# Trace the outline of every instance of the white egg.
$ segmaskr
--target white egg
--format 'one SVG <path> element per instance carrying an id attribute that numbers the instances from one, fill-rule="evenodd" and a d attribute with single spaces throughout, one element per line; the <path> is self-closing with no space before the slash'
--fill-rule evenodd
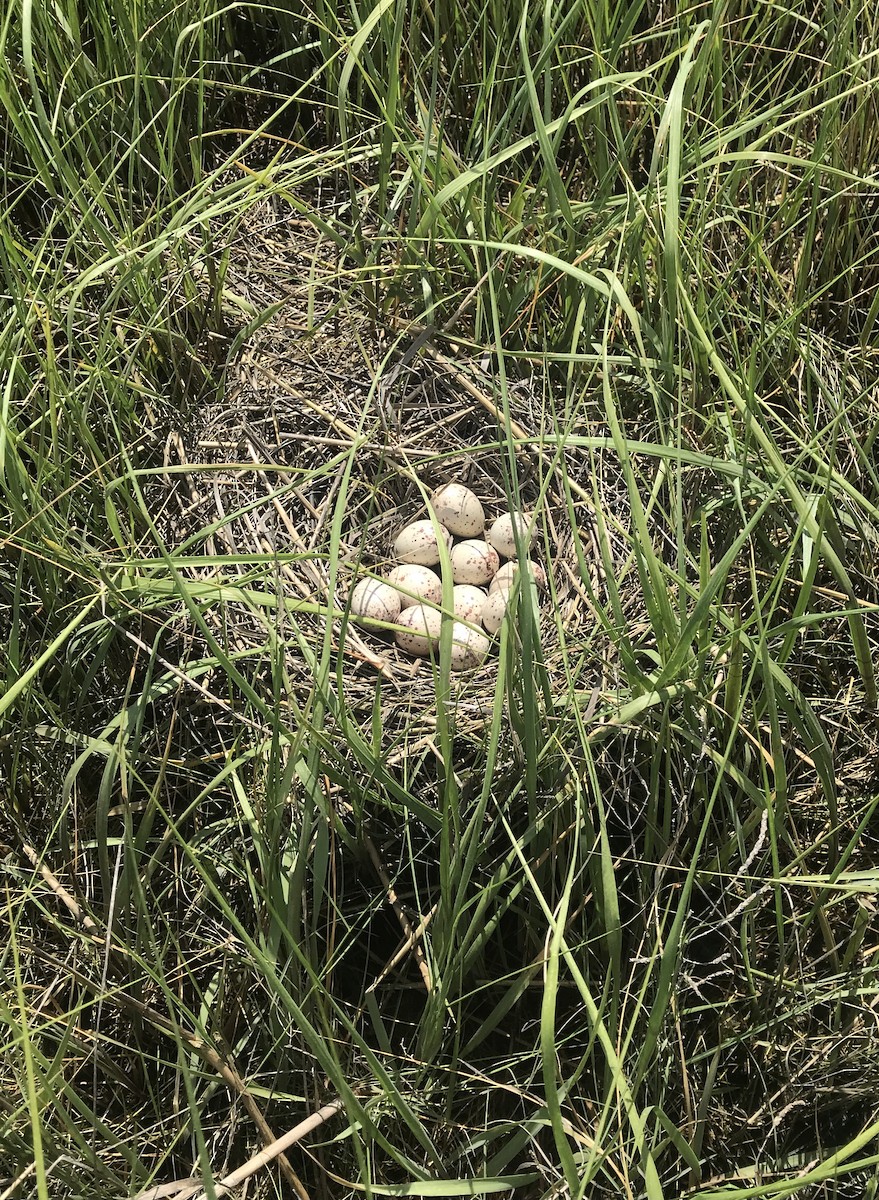
<path id="1" fill-rule="evenodd" d="M 514 523 L 520 534 L 524 549 L 528 551 L 533 541 L 535 530 L 534 519 L 529 514 L 515 513 L 505 513 L 498 517 L 492 525 L 488 534 L 488 540 L 501 556 L 514 559 L 517 555 L 517 548 L 514 531 Z"/>
<path id="2" fill-rule="evenodd" d="M 504 588 L 510 588 L 519 569 L 520 564 L 513 559 L 501 565 L 498 571 L 492 580 L 489 588 L 489 592 Z M 541 565 L 529 559 L 526 563 L 538 587 L 545 588 L 547 583 L 546 574 Z"/>
<path id="3" fill-rule="evenodd" d="M 395 633 L 396 644 L 404 651 L 415 656 L 426 657 L 438 646 L 442 624 L 441 612 L 420 604 L 405 609 L 400 614 L 396 622 L 399 627 Z"/>
<path id="4" fill-rule="evenodd" d="M 460 584 L 453 587 L 453 596 L 454 616 L 460 620 L 476 625 L 480 622 L 482 607 L 487 594 L 481 589 L 469 584 Z"/>
<path id="5" fill-rule="evenodd" d="M 450 665 L 452 670 L 459 671 L 474 670 L 482 664 L 489 650 L 489 640 L 479 631 L 455 621 L 452 631 L 452 641 Z"/>
<path id="6" fill-rule="evenodd" d="M 484 510 L 477 496 L 469 489 L 458 483 L 449 483 L 436 490 L 431 497 L 431 505 L 441 523 L 454 535 L 462 537 L 470 537 L 483 533 L 485 524 Z"/>
<path id="7" fill-rule="evenodd" d="M 431 566 L 440 562 L 440 552 L 437 532 L 431 520 L 420 520 L 407 525 L 398 535 L 394 544 L 394 555 L 401 563 Z M 451 545 L 451 534 L 441 527 L 447 546 Z"/>
<path id="8" fill-rule="evenodd" d="M 383 581 L 365 577 L 359 581 L 352 590 L 350 604 L 351 612 L 364 624 L 379 621 L 390 623 L 396 622 L 400 614 L 400 597 L 396 590 Z"/>
<path id="9" fill-rule="evenodd" d="M 498 555 L 494 547 L 482 540 L 473 539 L 460 542 L 451 550 L 451 561 L 454 583 L 459 584 L 469 584 L 473 585 L 488 584 L 500 566 Z"/>
<path id="10" fill-rule="evenodd" d="M 387 582 L 399 592 L 401 609 L 404 610 L 425 600 L 438 605 L 442 602 L 442 583 L 440 577 L 430 568 L 416 564 L 406 563 L 392 569 L 387 577 Z"/>
<path id="11" fill-rule="evenodd" d="M 481 613 L 481 621 L 486 630 L 491 634 L 495 634 L 499 630 L 507 611 L 510 594 L 509 588 L 500 588 L 489 593 L 483 605 Z"/>

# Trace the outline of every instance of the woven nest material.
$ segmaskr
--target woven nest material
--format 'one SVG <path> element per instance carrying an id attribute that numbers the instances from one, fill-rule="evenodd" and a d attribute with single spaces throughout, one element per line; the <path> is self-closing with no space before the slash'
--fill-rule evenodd
<path id="1" fill-rule="evenodd" d="M 237 575 L 248 588 L 264 587 L 331 610 L 344 611 L 353 580 L 363 571 L 385 574 L 394 564 L 391 544 L 402 526 L 427 514 L 423 493 L 450 479 L 463 481 L 481 497 L 488 519 L 507 508 L 500 429 L 490 401 L 480 402 L 460 382 L 467 377 L 453 366 L 407 372 L 399 381 L 417 393 L 417 400 L 378 395 L 366 371 L 349 375 L 310 357 L 323 348 L 311 343 L 283 364 L 253 361 L 228 406 L 203 413 L 201 426 L 186 448 L 178 434 L 168 441 L 168 459 L 187 468 L 177 479 L 179 514 L 168 525 L 172 543 L 187 544 L 187 553 L 226 557 L 221 574 L 230 583 Z M 585 617 L 585 598 L 566 505 L 551 483 L 544 490 L 547 456 L 526 448 L 519 455 L 519 490 L 525 505 L 538 511 L 545 536 L 535 544 L 535 556 L 553 576 L 555 601 L 545 596 L 541 623 L 549 667 L 556 620 L 572 631 Z M 349 671 L 370 675 L 377 670 L 394 685 L 408 688 L 421 679 L 433 690 L 431 665 L 413 660 L 380 635 L 352 630 L 338 643 Z M 331 526 L 341 493 L 344 502 L 336 576 L 333 582 L 329 554 Z M 266 561 L 261 579 L 254 563 L 235 563 L 235 558 L 278 555 L 277 562 Z M 491 685 L 492 659 L 468 683 Z M 193 578 L 216 578 L 216 568 L 190 568 Z M 584 559 L 596 561 L 589 540 L 581 549 Z M 342 479 L 353 446 L 351 479 Z M 235 630 L 239 646 L 248 636 L 244 626 Z M 590 539 L 591 524 L 585 523 L 580 535 Z"/>
<path id="2" fill-rule="evenodd" d="M 424 494 L 446 481 L 461 480 L 481 497 L 488 522 L 508 507 L 509 469 L 497 389 L 489 373 L 439 350 L 415 328 L 398 332 L 377 329 L 357 310 L 305 332 L 293 322 L 304 306 L 295 286 L 262 283 L 258 300 L 287 303 L 244 347 L 223 403 L 204 408 L 191 428 L 171 433 L 164 451 L 173 503 L 166 496 L 162 532 L 170 549 L 217 558 L 211 565 L 186 565 L 184 574 L 204 585 L 218 580 L 285 600 L 277 615 L 277 631 L 288 647 L 288 675 L 306 691 L 313 669 L 301 646 L 321 647 L 328 618 L 332 622 L 337 674 L 356 710 L 357 692 L 371 707 L 380 674 L 386 727 L 395 725 L 390 708 L 401 709 L 410 725 L 416 711 L 429 728 L 436 695 L 435 663 L 414 660 L 397 649 L 389 637 L 359 629 L 344 615 L 350 590 L 360 572 L 386 573 L 393 564 L 390 547 L 401 526 L 426 514 Z M 516 449 L 517 486 L 522 505 L 539 515 L 533 554 L 551 576 L 551 590 L 541 593 L 540 629 L 543 660 L 550 677 L 561 671 L 560 640 L 594 639 L 596 623 L 588 592 L 602 589 L 591 498 L 595 457 L 539 439 L 547 420 L 538 395 L 524 382 L 511 387 L 509 420 Z M 266 616 L 227 594 L 211 615 L 232 650 L 266 645 Z M 459 722 L 466 712 L 480 726 L 492 709 L 498 661 L 494 650 L 479 671 L 455 678 Z M 282 611 L 299 605 L 294 636 Z M 331 552 L 331 533 L 341 510 L 338 553 Z M 302 230 L 291 230 L 291 246 L 301 244 Z M 601 683 L 601 665 L 596 652 L 595 684 Z M 276 258 L 278 229 L 271 225 Z"/>

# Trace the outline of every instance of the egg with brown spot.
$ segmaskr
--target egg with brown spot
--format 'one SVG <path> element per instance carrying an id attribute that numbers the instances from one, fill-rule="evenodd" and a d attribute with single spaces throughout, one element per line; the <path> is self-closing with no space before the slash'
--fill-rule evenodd
<path id="1" fill-rule="evenodd" d="M 438 645 L 442 626 L 442 616 L 438 610 L 420 604 L 406 608 L 401 612 L 396 622 L 395 640 L 399 648 L 408 653 L 420 657 L 428 657 Z"/>
<path id="2" fill-rule="evenodd" d="M 419 520 L 408 525 L 400 531 L 394 543 L 394 555 L 400 563 L 432 566 L 440 562 L 440 547 L 437 528 L 432 520 Z M 439 534 L 444 537 L 447 546 L 451 545 L 451 535 L 444 527 L 439 526 Z"/>
<path id="3" fill-rule="evenodd" d="M 442 486 L 433 493 L 430 503 L 440 522 L 453 534 L 460 537 L 470 538 L 483 533 L 485 524 L 484 510 L 477 496 L 462 484 L 453 482 Z"/>
<path id="4" fill-rule="evenodd" d="M 367 625 L 377 622 L 393 623 L 397 621 L 401 610 L 399 594 L 386 582 L 370 578 L 364 578 L 359 581 L 352 590 L 350 601 L 350 610 L 360 623 Z"/>
<path id="5" fill-rule="evenodd" d="M 454 582 L 458 584 L 483 585 L 488 584 L 498 569 L 500 564 L 498 555 L 495 548 L 482 539 L 472 539 L 459 542 L 451 551 L 451 562 Z"/>
<path id="6" fill-rule="evenodd" d="M 506 588 L 500 588 L 489 593 L 483 604 L 481 612 L 481 621 L 486 630 L 491 634 L 495 634 L 500 628 L 507 611 L 509 600 L 510 590 Z"/>
<path id="7" fill-rule="evenodd" d="M 488 541 L 503 558 L 516 558 L 518 553 L 515 529 L 519 535 L 525 551 L 529 549 L 533 541 L 535 532 L 534 517 L 518 512 L 508 512 L 500 515 L 493 523 L 488 534 Z"/>
<path id="8" fill-rule="evenodd" d="M 480 622 L 482 607 L 486 598 L 486 593 L 481 589 L 475 586 L 467 584 L 458 584 L 453 587 L 453 604 L 454 614 L 457 619 L 476 625 Z"/>
<path id="9" fill-rule="evenodd" d="M 492 580 L 489 589 L 490 593 L 502 588 L 511 588 L 515 578 L 520 568 L 520 562 L 511 559 L 500 566 L 498 571 Z M 539 588 L 545 588 L 547 583 L 546 573 L 541 565 L 529 559 L 525 561 L 528 569 Z"/>
<path id="10" fill-rule="evenodd" d="M 405 563 L 393 568 L 387 576 L 387 583 L 398 591 L 402 611 L 424 601 L 439 605 L 442 600 L 442 582 L 436 572 L 425 566 L 411 563 Z"/>
<path id="11" fill-rule="evenodd" d="M 488 652 L 490 644 L 488 638 L 480 631 L 464 625 L 459 622 L 454 622 L 452 630 L 452 641 L 450 665 L 453 671 L 463 671 L 474 670 L 482 664 Z"/>

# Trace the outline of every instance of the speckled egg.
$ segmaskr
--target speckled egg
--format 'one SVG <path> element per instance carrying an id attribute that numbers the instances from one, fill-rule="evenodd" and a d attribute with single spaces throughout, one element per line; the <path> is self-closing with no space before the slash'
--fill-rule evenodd
<path id="1" fill-rule="evenodd" d="M 430 566 L 440 562 L 440 548 L 434 523 L 430 520 L 420 520 L 407 525 L 398 535 L 394 544 L 394 556 L 402 563 Z M 442 529 L 447 545 L 451 545 L 451 535 L 447 530 Z"/>
<path id="2" fill-rule="evenodd" d="M 460 584 L 453 587 L 453 598 L 454 614 L 459 620 L 476 625 L 480 623 L 482 607 L 486 598 L 486 593 L 481 589 L 469 584 Z"/>
<path id="3" fill-rule="evenodd" d="M 489 587 L 489 593 L 502 588 L 510 589 L 521 564 L 515 560 L 510 560 L 500 566 Z M 542 566 L 529 559 L 527 565 L 538 587 L 545 588 L 547 583 L 546 574 Z"/>
<path id="4" fill-rule="evenodd" d="M 387 576 L 387 581 L 399 594 L 401 610 L 405 610 L 425 600 L 434 604 L 440 604 L 442 600 L 442 583 L 440 577 L 430 568 L 416 564 L 406 563 L 393 568 Z"/>
<path id="5" fill-rule="evenodd" d="M 489 593 L 483 604 L 481 612 L 481 621 L 485 629 L 491 634 L 495 634 L 500 628 L 508 607 L 510 592 L 508 588 L 500 588 Z"/>
<path id="6" fill-rule="evenodd" d="M 469 489 L 459 483 L 449 483 L 439 488 L 433 493 L 430 503 L 439 520 L 453 534 L 460 537 L 470 538 L 483 533 L 485 524 L 484 510 L 477 496 Z"/>
<path id="7" fill-rule="evenodd" d="M 450 665 L 452 670 L 459 671 L 474 670 L 482 664 L 489 650 L 489 640 L 479 631 L 455 621 L 452 631 L 452 641 Z"/>
<path id="8" fill-rule="evenodd" d="M 482 540 L 473 539 L 459 542 L 451 551 L 451 561 L 454 583 L 459 584 L 481 585 L 488 584 L 500 566 L 498 555 L 494 547 Z"/>
<path id="9" fill-rule="evenodd" d="M 377 621 L 392 623 L 397 621 L 401 610 L 399 593 L 385 582 L 370 578 L 364 578 L 357 583 L 351 593 L 350 604 L 351 611 L 362 624 L 370 624 Z"/>
<path id="10" fill-rule="evenodd" d="M 401 612 L 396 622 L 399 627 L 395 633 L 396 644 L 405 652 L 420 657 L 426 657 L 437 647 L 441 633 L 442 619 L 440 612 L 424 605 L 420 604 L 406 608 Z"/>
<path id="11" fill-rule="evenodd" d="M 518 555 L 514 531 L 514 523 L 520 534 L 523 544 L 523 548 L 527 551 L 532 544 L 535 532 L 533 516 L 516 512 L 501 514 L 492 525 L 488 534 L 488 540 L 498 553 L 505 558 L 514 558 Z"/>

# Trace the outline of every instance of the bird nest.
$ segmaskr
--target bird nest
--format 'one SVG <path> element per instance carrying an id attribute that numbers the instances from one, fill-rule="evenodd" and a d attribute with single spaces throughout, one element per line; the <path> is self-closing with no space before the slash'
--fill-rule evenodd
<path id="1" fill-rule="evenodd" d="M 603 457 L 541 435 L 557 426 L 543 396 L 525 379 L 508 387 L 505 410 L 492 372 L 437 345 L 419 326 L 379 326 L 349 303 L 340 309 L 332 281 L 337 266 L 327 257 L 324 284 L 314 284 L 320 247 L 303 246 L 303 231 L 296 227 L 284 252 L 295 280 L 297 255 L 310 264 L 301 284 L 281 282 L 250 270 L 231 280 L 237 294 L 278 310 L 246 343 L 229 373 L 224 401 L 204 407 L 189 428 L 171 431 L 166 443 L 162 535 L 200 598 L 217 597 L 202 609 L 221 643 L 244 658 L 282 640 L 288 689 L 305 700 L 313 688 L 315 664 L 324 652 L 329 629 L 331 672 L 348 710 L 372 721 L 379 681 L 382 730 L 405 728 L 407 744 L 417 726 L 428 740 L 434 731 L 438 664 L 404 655 L 389 636 L 358 628 L 348 614 L 349 591 L 363 571 L 382 575 L 392 566 L 392 541 L 403 525 L 426 515 L 425 496 L 444 481 L 462 481 L 480 497 L 488 520 L 515 504 L 538 515 L 534 553 L 547 572 L 550 587 L 540 594 L 538 660 L 550 682 L 567 678 L 563 648 L 576 641 L 578 661 L 594 656 L 593 685 L 601 687 L 603 665 L 591 597 L 603 591 L 593 504 L 593 473 Z M 495 649 L 477 671 L 453 677 L 457 730 L 482 727 L 494 708 L 498 661 Z M 279 259 L 279 225 L 272 220 L 269 265 Z M 607 492 L 626 503 L 614 462 Z M 261 233 L 250 229 L 251 250 Z M 332 318 L 319 320 L 321 306 Z"/>

